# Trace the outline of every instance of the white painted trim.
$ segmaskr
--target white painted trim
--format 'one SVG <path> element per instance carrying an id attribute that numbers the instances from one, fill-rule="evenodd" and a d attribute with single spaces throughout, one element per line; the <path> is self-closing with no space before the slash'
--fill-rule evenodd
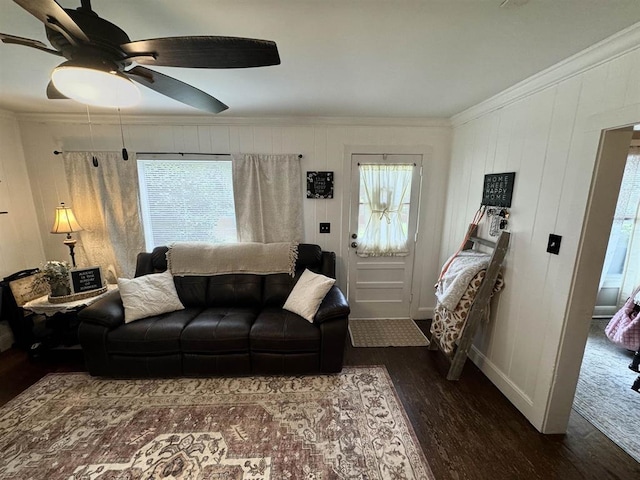
<path id="1" fill-rule="evenodd" d="M 0 109 L 0 119 L 6 119 L 17 120 L 17 117 L 15 113 L 7 110 Z"/>
<path id="2" fill-rule="evenodd" d="M 561 334 L 555 356 L 543 354 L 543 358 L 555 358 L 550 388 L 544 408 L 541 433 L 564 433 L 568 424 L 591 320 L 595 305 L 597 287 L 601 272 L 610 231 L 602 228 L 602 225 L 610 224 L 617 200 L 617 195 L 610 195 L 611 187 L 620 184 L 622 177 L 632 134 L 631 128 L 611 129 L 603 125 L 600 136 L 583 223 L 578 246 Z M 611 116 L 606 112 L 593 118 L 610 122 Z M 627 124 L 626 119 L 620 118 Z"/>
<path id="3" fill-rule="evenodd" d="M 493 363 L 472 344 L 468 357 L 507 398 L 529 420 L 538 431 L 541 431 L 542 424 L 538 425 L 532 421 L 531 416 L 533 408 L 533 400 L 528 396 L 516 385 Z"/>
<path id="4" fill-rule="evenodd" d="M 369 126 L 396 126 L 437 127 L 450 128 L 451 124 L 448 118 L 409 117 L 405 118 L 397 117 L 241 117 L 207 116 L 149 115 L 122 115 L 122 122 L 129 125 L 133 124 L 146 125 L 241 125 L 298 126 L 302 125 Z M 87 115 L 79 113 L 15 113 L 16 117 L 21 121 L 51 123 L 72 123 L 87 124 Z M 120 120 L 117 115 L 109 114 L 91 114 L 91 124 L 119 124 Z"/>
<path id="5" fill-rule="evenodd" d="M 640 48 L 640 22 L 631 26 L 542 71 L 483 101 L 451 117 L 452 126 L 459 126 L 481 116 L 536 93 L 550 86 L 577 75 L 629 52 Z"/>
<path id="6" fill-rule="evenodd" d="M 420 307 L 416 310 L 418 315 L 413 318 L 417 320 L 424 319 L 432 319 L 433 317 L 434 311 L 434 307 Z"/>
<path id="7" fill-rule="evenodd" d="M 343 191 L 342 220 L 342 231 L 350 234 L 350 217 L 352 178 L 352 154 L 397 154 L 422 155 L 421 165 L 424 169 L 428 166 L 428 161 L 433 158 L 433 146 L 424 144 L 410 145 L 403 144 L 399 145 L 388 144 L 384 145 L 352 145 L 344 144 L 343 149 L 343 167 L 342 176 L 344 180 L 344 184 L 349 186 Z M 349 248 L 350 238 L 348 237 L 344 243 L 342 241 L 338 255 L 345 259 L 345 295 L 349 298 Z M 416 268 L 415 259 L 416 253 L 424 240 L 418 235 L 414 250 L 414 262 L 412 266 L 411 293 L 415 296 L 419 293 L 415 291 L 421 287 L 416 279 Z M 420 194 L 418 198 L 418 218 L 416 228 L 419 229 L 421 218 L 424 213 L 422 203 L 423 199 L 422 192 L 424 182 L 420 181 Z M 415 311 L 410 307 L 410 316 Z M 424 308 L 430 310 L 432 315 L 433 308 Z"/>

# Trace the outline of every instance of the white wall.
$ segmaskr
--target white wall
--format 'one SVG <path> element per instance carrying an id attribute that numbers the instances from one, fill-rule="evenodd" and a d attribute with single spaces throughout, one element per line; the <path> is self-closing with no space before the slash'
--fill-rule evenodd
<path id="1" fill-rule="evenodd" d="M 549 433 L 563 432 L 567 422 L 596 293 L 597 277 L 578 288 L 574 276 L 578 262 L 591 262 L 599 272 L 605 247 L 591 248 L 591 258 L 579 256 L 591 240 L 582 235 L 600 138 L 602 130 L 640 121 L 640 27 L 635 26 L 453 118 L 452 158 L 441 260 L 456 249 L 480 201 L 484 173 L 516 171 L 516 180 L 509 224 L 512 235 L 506 266 L 506 283 L 492 321 L 476 338 L 473 360 L 539 430 Z M 545 253 L 549 233 L 563 236 L 559 256 Z M 608 225 L 605 219 L 598 243 L 605 246 L 612 210 Z M 616 198 L 618 185 L 607 185 L 610 198 Z M 621 169 L 621 164 L 611 164 L 610 168 Z"/>
<path id="2" fill-rule="evenodd" d="M 348 201 L 350 167 L 344 164 L 346 147 L 354 145 L 397 147 L 425 154 L 422 211 L 415 269 L 413 315 L 419 318 L 430 318 L 434 300 L 432 287 L 439 267 L 440 236 L 451 140 L 449 122 L 444 120 L 386 119 L 246 119 L 215 117 L 127 117 L 123 115 L 125 141 L 128 151 L 231 153 L 298 153 L 303 155 L 302 170 L 327 170 L 335 172 L 334 198 L 323 200 L 304 199 L 305 241 L 317 244 L 338 254 L 338 282 L 344 289 L 346 280 L 346 249 L 349 241 L 348 232 L 344 231 L 344 201 Z M 47 259 L 67 259 L 68 251 L 59 237 L 49 234 L 54 208 L 61 201 L 68 202 L 69 195 L 62 165 L 62 157 L 53 155 L 53 150 L 120 150 L 122 146 L 117 116 L 92 116 L 93 146 L 86 116 L 22 115 L 19 120 L 27 164 L 37 210 L 38 223 Z M 318 234 L 318 222 L 331 222 L 331 234 Z M 82 240 L 82 231 L 77 237 Z"/>
<path id="3" fill-rule="evenodd" d="M 7 211 L 9 214 L 0 214 L 0 279 L 19 270 L 40 266 L 45 257 L 39 233 L 35 209 L 19 132 L 18 124 L 14 115 L 8 112 L 0 111 L 0 211 Z"/>
<path id="4" fill-rule="evenodd" d="M 250 152 L 303 154 L 302 170 L 332 170 L 336 172 L 336 194 L 334 200 L 304 200 L 305 239 L 338 253 L 338 283 L 344 288 L 348 239 L 343 216 L 349 188 L 345 151 L 352 145 L 415 147 L 417 153 L 425 153 L 425 176 L 414 282 L 414 317 L 429 318 L 433 304 L 433 284 L 440 266 L 461 242 L 467 224 L 480 203 L 484 173 L 517 171 L 510 228 L 513 234 L 507 259 L 506 284 L 490 324 L 478 334 L 472 359 L 539 430 L 549 433 L 564 431 L 578 371 L 596 292 L 575 282 L 576 265 L 602 261 L 604 250 L 591 247 L 583 235 L 601 130 L 640 122 L 640 26 L 636 26 L 454 117 L 452 152 L 448 122 L 420 120 L 332 119 L 271 119 L 123 117 L 126 144 L 130 151 L 187 151 L 221 153 Z M 117 117 L 93 117 L 93 147 L 86 118 L 75 116 L 19 116 L 20 132 L 36 210 L 37 223 L 46 258 L 67 258 L 68 253 L 59 238 L 48 233 L 55 205 L 69 198 L 60 157 L 53 156 L 52 150 L 120 150 L 121 144 Z M 564 236 L 560 256 L 546 254 L 546 243 L 549 232 Z M 316 230 L 319 222 L 331 221 L 333 233 L 321 236 Z M 40 241 L 31 229 L 25 241 L 28 248 L 37 250 Z M 610 186 L 612 196 L 617 196 L 615 185 Z M 609 233 L 603 230 L 599 243 Z"/>

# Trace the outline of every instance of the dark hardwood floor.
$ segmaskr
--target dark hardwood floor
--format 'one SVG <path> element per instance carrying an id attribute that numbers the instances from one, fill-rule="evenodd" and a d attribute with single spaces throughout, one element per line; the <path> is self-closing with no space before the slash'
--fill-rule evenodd
<path id="1" fill-rule="evenodd" d="M 354 348 L 348 345 L 346 352 L 346 365 L 385 365 L 388 371 L 429 463 L 437 479 L 507 480 L 532 479 L 548 480 L 609 479 L 631 480 L 640 478 L 640 465 L 579 415 L 573 412 L 567 435 L 541 435 L 529 423 L 471 362 L 466 363 L 461 379 L 457 382 L 448 382 L 443 376 L 446 366 L 439 353 L 430 351 L 425 347 L 389 348 Z M 74 371 L 84 370 L 80 351 L 61 351 L 30 361 L 25 352 L 13 349 L 0 354 L 0 405 L 4 404 L 49 372 Z M 420 327 L 425 331 L 429 322 L 419 321 Z"/>

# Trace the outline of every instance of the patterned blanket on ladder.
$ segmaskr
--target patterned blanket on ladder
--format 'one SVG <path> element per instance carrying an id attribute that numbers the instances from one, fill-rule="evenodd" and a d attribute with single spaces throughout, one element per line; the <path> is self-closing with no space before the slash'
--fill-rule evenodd
<path id="1" fill-rule="evenodd" d="M 457 304 L 453 310 L 448 309 L 447 307 L 438 301 L 434 311 L 434 317 L 431 326 L 431 336 L 439 341 L 442 351 L 448 354 L 453 353 L 456 343 L 460 337 L 464 328 L 470 310 L 486 273 L 486 270 L 481 270 L 472 278 Z M 500 272 L 492 293 L 494 294 L 498 292 L 504 287 L 504 282 L 502 274 Z M 489 308 L 486 309 L 485 320 L 489 319 Z"/>

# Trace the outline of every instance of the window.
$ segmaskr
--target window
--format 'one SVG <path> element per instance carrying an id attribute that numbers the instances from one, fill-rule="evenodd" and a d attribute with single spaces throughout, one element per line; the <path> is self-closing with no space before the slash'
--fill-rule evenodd
<path id="1" fill-rule="evenodd" d="M 408 254 L 408 231 L 412 176 L 414 164 L 364 164 L 359 166 L 359 172 L 360 184 L 359 188 L 358 231 L 357 238 L 359 239 L 358 256 L 403 256 Z"/>
<path id="2" fill-rule="evenodd" d="M 233 191 L 231 157 L 226 155 L 212 155 L 192 157 L 150 156 L 139 155 L 137 160 L 142 216 L 146 247 L 149 252 L 156 246 L 167 245 L 175 241 L 199 241 L 212 243 L 237 242 L 236 220 Z"/>
<path id="3" fill-rule="evenodd" d="M 629 261 L 628 256 L 636 228 L 640 202 L 640 149 L 632 147 L 628 156 L 619 193 L 610 235 L 601 280 L 601 286 L 612 287 L 619 287 L 623 281 L 623 277 Z"/>

